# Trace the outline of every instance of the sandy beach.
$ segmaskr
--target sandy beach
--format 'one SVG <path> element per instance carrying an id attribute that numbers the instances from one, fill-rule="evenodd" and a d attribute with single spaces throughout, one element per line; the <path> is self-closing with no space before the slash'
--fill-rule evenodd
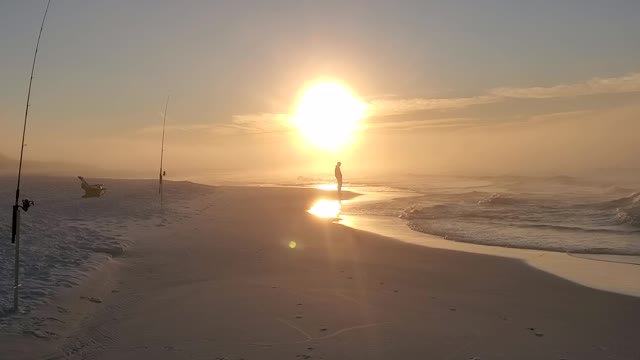
<path id="1" fill-rule="evenodd" d="M 297 0 L 137 1 L 24 1 L 2 1 L 0 8 L 0 300 L 0 360 L 309 360 L 640 360 L 640 62 L 640 1 L 593 1 L 301 1 Z"/>
<path id="2" fill-rule="evenodd" d="M 317 200 L 335 197 L 335 193 L 313 189 L 264 187 L 212 187 L 172 212 L 129 226 L 128 233 L 132 246 L 97 269 L 78 286 L 64 290 L 26 316 L 40 320 L 32 331 L 20 334 L 0 333 L 0 359 L 475 359 L 640 359 L 640 345 L 636 340 L 640 322 L 640 299 L 587 288 L 527 266 L 524 262 L 513 259 L 413 245 L 355 229 L 307 213 Z"/>

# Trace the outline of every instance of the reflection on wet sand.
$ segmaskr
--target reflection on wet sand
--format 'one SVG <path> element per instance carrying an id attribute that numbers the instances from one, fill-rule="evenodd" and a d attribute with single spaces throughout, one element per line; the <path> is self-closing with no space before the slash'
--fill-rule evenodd
<path id="1" fill-rule="evenodd" d="M 324 184 L 317 184 L 312 187 L 318 189 L 320 190 L 331 191 L 336 191 L 337 189 L 337 184 L 335 183 L 326 183 Z M 342 188 L 342 192 L 349 191 L 349 189 L 347 186 L 343 186 Z"/>
<path id="2" fill-rule="evenodd" d="M 340 219 L 342 200 L 328 200 L 324 199 L 322 200 L 318 200 L 308 211 L 309 213 L 314 215 L 318 217 L 325 218 Z"/>

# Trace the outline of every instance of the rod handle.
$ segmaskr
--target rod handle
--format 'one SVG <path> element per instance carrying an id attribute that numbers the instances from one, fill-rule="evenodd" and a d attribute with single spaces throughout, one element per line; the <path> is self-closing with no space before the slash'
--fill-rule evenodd
<path id="1" fill-rule="evenodd" d="M 12 218 L 12 243 L 15 243 L 17 233 L 19 224 L 18 225 L 19 219 L 19 206 L 17 205 L 13 205 Z"/>

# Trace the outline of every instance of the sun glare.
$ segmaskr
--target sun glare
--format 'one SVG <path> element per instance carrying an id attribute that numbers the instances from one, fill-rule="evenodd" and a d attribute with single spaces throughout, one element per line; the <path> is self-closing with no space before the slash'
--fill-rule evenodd
<path id="1" fill-rule="evenodd" d="M 336 200 L 318 200 L 308 211 L 308 212 L 318 217 L 325 218 L 338 218 L 341 212 L 341 206 L 340 201 Z"/>
<path id="2" fill-rule="evenodd" d="M 351 140 L 353 132 L 358 128 L 358 123 L 365 115 L 366 105 L 346 88 L 338 83 L 324 82 L 313 85 L 304 92 L 299 102 L 293 121 L 304 137 L 317 146 L 328 149 L 336 149 Z"/>

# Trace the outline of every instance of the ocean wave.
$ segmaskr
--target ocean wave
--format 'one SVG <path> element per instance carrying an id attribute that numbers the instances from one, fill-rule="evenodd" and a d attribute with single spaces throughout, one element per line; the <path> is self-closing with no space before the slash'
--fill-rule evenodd
<path id="1" fill-rule="evenodd" d="M 407 225 L 414 230 L 458 241 L 499 246 L 589 253 L 624 254 L 640 254 L 640 192 L 617 186 L 567 177 L 533 178 L 498 178 L 490 191 L 480 191 L 463 187 L 445 187 L 438 183 L 432 186 L 425 184 L 419 196 L 393 203 L 394 214 L 407 221 Z"/>
<path id="2" fill-rule="evenodd" d="M 616 209 L 616 219 L 618 224 L 622 225 L 627 224 L 636 227 L 640 227 L 640 206 L 635 206 L 628 208 L 624 209 L 620 208 Z"/>
<path id="3" fill-rule="evenodd" d="M 636 205 L 640 206 L 640 192 L 635 192 L 630 195 L 616 199 L 594 204 L 584 204 L 587 206 L 594 205 L 609 208 L 616 208 L 623 207 L 636 206 Z"/>
<path id="4" fill-rule="evenodd" d="M 478 200 L 478 205 L 515 205 L 520 204 L 525 202 L 526 200 L 513 197 L 510 197 L 506 195 L 498 193 L 495 193 L 490 196 L 479 201 Z"/>
<path id="5" fill-rule="evenodd" d="M 403 210 L 399 217 L 406 220 L 432 219 L 436 219 L 454 216 L 460 218 L 465 216 L 462 211 L 462 206 L 455 204 L 437 204 L 435 205 L 423 207 L 419 206 L 412 206 Z"/>
<path id="6" fill-rule="evenodd" d="M 408 221 L 407 226 L 412 230 L 441 237 L 448 240 L 482 245 L 541 250 L 560 252 L 589 254 L 628 255 L 640 255 L 640 249 L 637 241 L 638 237 L 637 233 L 624 233 L 591 231 L 579 230 L 560 231 L 556 228 L 546 227 L 540 227 L 535 230 L 512 226 L 513 227 L 476 222 L 454 221 L 433 222 L 425 221 Z"/>
<path id="7" fill-rule="evenodd" d="M 604 228 L 595 228 L 575 226 L 563 225 L 541 224 L 517 224 L 513 226 L 525 228 L 542 228 L 551 229 L 559 231 L 572 231 L 590 233 L 600 233 L 604 234 L 613 233 L 623 234 L 636 233 L 640 233 L 640 229 L 626 229 Z"/>
<path id="8" fill-rule="evenodd" d="M 633 192 L 633 189 L 628 188 L 614 185 L 610 185 L 603 189 L 603 193 L 613 194 L 628 193 L 629 193 Z"/>
<path id="9" fill-rule="evenodd" d="M 631 193 L 633 194 L 616 199 L 593 204 L 583 204 L 582 207 L 591 207 L 595 209 L 606 210 L 610 211 L 614 213 L 614 223 L 620 225 L 629 225 L 637 227 L 640 227 L 640 192 Z"/>
<path id="10" fill-rule="evenodd" d="M 593 242 L 590 247 L 584 244 L 575 248 L 570 245 L 564 246 L 575 250 L 583 250 L 598 253 L 593 243 L 607 242 L 620 237 L 633 249 L 640 248 L 640 192 L 611 200 L 583 204 L 575 200 L 553 197 L 540 197 L 533 194 L 522 194 L 467 192 L 463 194 L 448 194 L 444 196 L 427 196 L 415 198 L 415 202 L 401 211 L 399 217 L 408 221 L 409 226 L 415 230 L 460 241 L 488 244 L 493 242 L 492 238 L 510 237 L 516 232 L 522 239 L 518 247 L 556 250 L 554 242 L 581 242 L 580 237 L 588 238 Z M 606 253 L 635 253 L 640 251 L 632 250 L 622 250 L 613 245 Z M 506 238 L 503 246 L 515 246 Z"/>

